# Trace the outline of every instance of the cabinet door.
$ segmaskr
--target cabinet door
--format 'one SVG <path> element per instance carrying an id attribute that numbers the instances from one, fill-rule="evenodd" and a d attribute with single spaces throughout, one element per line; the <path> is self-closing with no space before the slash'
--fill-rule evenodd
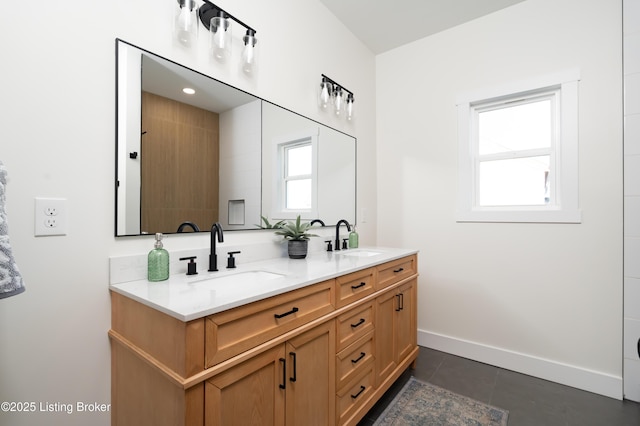
<path id="1" fill-rule="evenodd" d="M 417 344 L 417 279 L 413 279 L 395 290 L 383 294 L 376 299 L 375 327 L 376 345 L 376 386 L 380 385 L 403 360 L 414 350 Z"/>
<path id="2" fill-rule="evenodd" d="M 335 322 L 332 320 L 288 341 L 286 345 L 286 361 L 288 373 L 286 387 L 286 426 L 326 426 L 335 424 Z"/>
<path id="3" fill-rule="evenodd" d="M 395 332 L 396 332 L 396 362 L 399 363 L 406 358 L 417 345 L 417 288 L 417 280 L 413 279 L 399 288 L 396 297 L 396 303 L 400 305 L 396 307 L 397 321 Z"/>
<path id="4" fill-rule="evenodd" d="M 274 348 L 264 352 L 208 380 L 205 387 L 205 426 L 247 426 L 251 425 L 260 426 L 281 426 L 285 424 L 284 415 L 285 394 L 288 383 L 285 376 L 285 367 L 286 361 L 284 349 L 285 345 L 279 345 Z"/>
<path id="5" fill-rule="evenodd" d="M 375 373 L 376 375 L 376 386 L 380 385 L 391 373 L 396 367 L 395 329 L 396 317 L 396 291 L 389 291 L 376 298 L 375 327 L 376 365 Z"/>

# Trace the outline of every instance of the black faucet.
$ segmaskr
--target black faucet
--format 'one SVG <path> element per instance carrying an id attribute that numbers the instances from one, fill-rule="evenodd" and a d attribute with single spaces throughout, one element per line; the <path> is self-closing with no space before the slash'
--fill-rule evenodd
<path id="1" fill-rule="evenodd" d="M 179 225 L 179 226 L 177 230 L 178 233 L 182 233 L 185 228 L 190 227 L 195 232 L 200 232 L 200 230 L 198 226 L 194 223 L 189 221 L 186 221 Z"/>
<path id="2" fill-rule="evenodd" d="M 334 250 L 339 251 L 340 249 L 340 244 L 339 229 L 341 224 L 345 224 L 347 228 L 348 231 L 352 231 L 350 225 L 347 220 L 343 219 L 342 219 L 337 222 L 336 227 L 336 234 L 335 245 Z"/>
<path id="3" fill-rule="evenodd" d="M 211 235 L 209 262 L 209 267 L 208 271 L 212 272 L 214 271 L 218 271 L 217 266 L 217 261 L 216 246 L 215 237 L 217 232 L 217 239 L 220 244 L 224 241 L 222 227 L 219 222 L 212 224 L 210 237 Z"/>
<path id="4" fill-rule="evenodd" d="M 319 223 L 322 227 L 324 227 L 326 226 L 324 222 L 320 219 L 315 219 L 311 221 L 310 224 L 312 227 L 315 223 Z"/>

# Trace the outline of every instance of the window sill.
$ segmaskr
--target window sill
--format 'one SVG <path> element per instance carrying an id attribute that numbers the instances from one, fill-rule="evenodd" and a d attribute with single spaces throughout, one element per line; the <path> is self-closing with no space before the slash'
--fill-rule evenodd
<path id="1" fill-rule="evenodd" d="M 519 210 L 499 208 L 481 208 L 464 211 L 456 211 L 456 222 L 478 222 L 501 223 L 581 223 L 581 210 L 577 209 L 573 210 L 554 210 L 550 209 L 538 210 Z"/>

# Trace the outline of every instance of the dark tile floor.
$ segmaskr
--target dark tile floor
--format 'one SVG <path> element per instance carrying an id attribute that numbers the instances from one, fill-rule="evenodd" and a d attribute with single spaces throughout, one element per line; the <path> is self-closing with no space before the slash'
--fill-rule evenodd
<path id="1" fill-rule="evenodd" d="M 412 375 L 419 379 L 452 391 L 509 411 L 509 426 L 640 426 L 640 404 L 629 401 L 621 401 L 507 370 L 426 348 L 421 347 L 415 370 L 408 369 L 361 421 L 358 426 L 371 425 Z"/>

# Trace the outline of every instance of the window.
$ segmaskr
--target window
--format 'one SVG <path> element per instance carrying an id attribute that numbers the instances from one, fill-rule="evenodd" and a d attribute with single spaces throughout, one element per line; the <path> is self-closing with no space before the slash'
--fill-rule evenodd
<path id="1" fill-rule="evenodd" d="M 276 149 L 276 162 L 278 170 L 274 184 L 274 202 L 272 217 L 279 219 L 291 219 L 299 215 L 309 217 L 317 215 L 317 130 L 297 135 L 283 138 L 275 143 Z"/>
<path id="2" fill-rule="evenodd" d="M 580 211 L 578 207 L 577 90 L 578 72 L 573 71 L 540 78 L 535 81 L 512 84 L 501 88 L 486 90 L 464 96 L 458 101 L 459 153 L 459 192 L 457 220 L 485 222 L 552 222 L 573 223 L 580 222 Z"/>

